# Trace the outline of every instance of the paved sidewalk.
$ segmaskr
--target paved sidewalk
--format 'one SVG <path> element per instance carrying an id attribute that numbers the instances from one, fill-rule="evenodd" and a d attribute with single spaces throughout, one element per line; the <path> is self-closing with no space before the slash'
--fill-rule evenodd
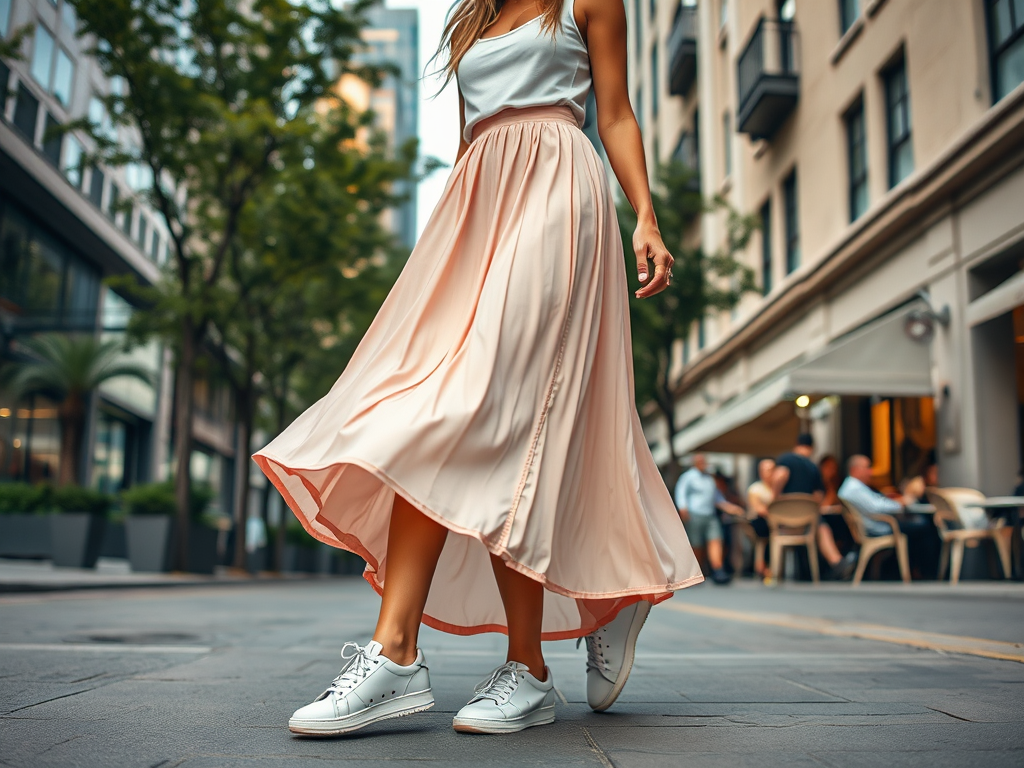
<path id="1" fill-rule="evenodd" d="M 265 574 L 251 575 L 220 568 L 216 575 L 207 575 L 184 573 L 137 573 L 130 570 L 126 561 L 114 559 L 101 559 L 95 569 L 60 568 L 47 561 L 0 559 L 0 593 L 52 592 L 82 590 L 247 584 L 260 581 L 297 580 L 305 581 L 320 578 L 311 574 Z"/>
<path id="2" fill-rule="evenodd" d="M 148 589 L 0 596 L 0 764 L 19 768 L 151 766 L 157 768 L 364 766 L 588 766 L 621 768 L 735 766 L 1015 766 L 1024 765 L 1024 664 L 903 642 L 940 636 L 1016 648 L 1024 638 L 1024 591 L 1015 585 L 978 585 L 966 590 L 938 589 L 767 589 L 751 584 L 690 589 L 653 611 L 639 643 L 636 669 L 618 704 L 608 714 L 593 714 L 585 705 L 584 653 L 568 641 L 546 647 L 560 695 L 556 724 L 504 737 L 462 736 L 451 731 L 451 718 L 483 676 L 503 658 L 503 637 L 488 635 L 460 639 L 426 629 L 421 640 L 429 659 L 437 705 L 428 713 L 374 726 L 346 739 L 315 740 L 292 737 L 284 727 L 290 712 L 320 692 L 339 667 L 338 651 L 345 640 L 366 641 L 372 629 L 378 599 L 359 578 L 323 582 L 254 584 L 250 588 Z M 883 640 L 821 631 L 832 625 L 887 627 L 893 636 Z"/>

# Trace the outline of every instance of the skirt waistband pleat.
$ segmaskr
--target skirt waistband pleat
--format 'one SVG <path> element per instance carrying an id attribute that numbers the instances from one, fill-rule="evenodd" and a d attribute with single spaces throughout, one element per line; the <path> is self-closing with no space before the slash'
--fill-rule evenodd
<path id="1" fill-rule="evenodd" d="M 570 108 L 566 106 L 540 106 L 525 108 L 509 108 L 482 120 L 473 129 L 473 142 L 485 133 L 496 128 L 520 123 L 537 122 L 547 123 L 552 122 L 566 123 L 579 128 L 576 118 Z"/>

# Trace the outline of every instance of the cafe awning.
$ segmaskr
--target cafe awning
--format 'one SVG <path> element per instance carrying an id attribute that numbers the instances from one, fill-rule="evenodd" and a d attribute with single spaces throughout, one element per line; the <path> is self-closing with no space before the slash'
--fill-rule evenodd
<path id="1" fill-rule="evenodd" d="M 726 402 L 676 435 L 675 446 L 679 455 L 698 450 L 759 455 L 779 452 L 794 445 L 800 426 L 793 400 L 800 395 L 816 396 L 845 395 L 907 397 L 929 396 L 933 394 L 929 345 L 913 341 L 902 331 L 907 314 L 924 305 L 914 302 L 841 337 L 807 358 L 797 361 L 758 385 Z"/>

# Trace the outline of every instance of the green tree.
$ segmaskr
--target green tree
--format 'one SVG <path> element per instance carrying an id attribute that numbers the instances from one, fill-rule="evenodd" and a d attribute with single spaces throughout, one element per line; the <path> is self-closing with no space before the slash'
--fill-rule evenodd
<path id="1" fill-rule="evenodd" d="M 285 165 L 299 156 L 318 120 L 318 111 L 342 72 L 375 78 L 374 70 L 350 64 L 359 39 L 360 13 L 370 0 L 358 0 L 339 10 L 331 0 L 104 0 L 72 0 L 81 22 L 80 33 L 99 40 L 93 53 L 104 75 L 121 85 L 103 100 L 113 128 L 81 121 L 67 126 L 90 131 L 94 147 L 86 160 L 113 166 L 132 165 L 146 170 L 150 180 L 137 194 L 163 216 L 170 233 L 170 257 L 162 279 L 155 287 L 136 289 L 151 311 L 135 313 L 130 331 L 136 336 L 163 338 L 176 352 L 174 427 L 175 486 L 180 531 L 187 532 L 194 408 L 193 389 L 197 360 L 208 343 L 244 211 Z M 180 535 L 175 559 L 184 568 L 188 550 L 187 535 Z M 362 119 L 346 114 L 346 123 Z"/>
<path id="2" fill-rule="evenodd" d="M 43 394 L 58 402 L 58 418 L 60 430 L 59 485 L 68 485 L 78 483 L 87 408 L 87 397 L 103 383 L 117 377 L 130 377 L 152 384 L 152 378 L 148 369 L 122 359 L 123 346 L 119 340 L 101 341 L 94 336 L 80 335 L 45 334 L 19 343 L 35 358 L 11 365 L 6 377 L 17 398 L 30 394 Z"/>
<path id="3" fill-rule="evenodd" d="M 652 193 L 653 205 L 664 241 L 675 259 L 672 282 L 667 290 L 645 300 L 631 299 L 630 306 L 636 403 L 639 409 L 653 402 L 667 422 L 671 461 L 665 469 L 667 478 L 678 473 L 679 460 L 673 444 L 678 430 L 675 417 L 675 383 L 670 376 L 673 348 L 677 340 L 686 337 L 694 323 L 700 322 L 710 311 L 733 309 L 745 292 L 758 289 L 752 270 L 736 259 L 737 254 L 744 250 L 757 226 L 757 217 L 740 215 L 719 197 L 706 204 L 694 186 L 694 173 L 681 163 L 673 162 L 659 167 Z M 725 215 L 727 225 L 725 243 L 720 249 L 708 253 L 702 245 L 690 246 L 687 241 L 700 215 Z M 637 218 L 627 201 L 617 207 L 630 281 L 637 281 L 631 241 Z"/>
<path id="4" fill-rule="evenodd" d="M 381 225 L 384 211 L 398 202 L 391 192 L 396 181 L 409 178 L 416 158 L 415 141 L 392 157 L 382 136 L 366 147 L 339 141 L 338 131 L 324 120 L 300 149 L 303 156 L 284 162 L 280 171 L 272 171 L 274 182 L 257 193 L 242 214 L 236 240 L 230 251 L 224 296 L 215 304 L 224 311 L 212 319 L 223 347 L 224 374 L 234 390 L 239 439 L 245 456 L 250 452 L 259 399 L 275 396 L 266 384 L 280 381 L 283 390 L 275 395 L 287 399 L 297 371 L 315 359 L 323 346 L 336 347 L 340 336 L 362 336 L 367 324 L 351 322 L 355 309 L 365 305 L 371 283 L 381 284 L 381 267 L 401 258 L 392 234 Z M 235 511 L 236 525 L 244 526 L 250 492 L 248 466 L 242 468 Z M 349 356 L 333 355 L 328 375 L 338 377 Z M 241 568 L 245 562 L 244 539 L 236 536 L 235 563 Z"/>

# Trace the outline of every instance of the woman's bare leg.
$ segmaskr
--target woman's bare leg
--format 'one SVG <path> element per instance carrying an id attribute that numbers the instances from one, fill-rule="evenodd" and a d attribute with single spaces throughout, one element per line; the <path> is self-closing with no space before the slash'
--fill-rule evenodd
<path id="1" fill-rule="evenodd" d="M 508 652 L 507 661 L 516 661 L 527 665 L 532 675 L 541 681 L 547 680 L 540 639 L 543 615 L 543 586 L 538 582 L 506 566 L 501 558 L 491 554 L 491 564 L 504 607 L 508 629 Z"/>
<path id="2" fill-rule="evenodd" d="M 416 659 L 418 634 L 431 582 L 449 530 L 427 517 L 400 495 L 396 494 L 391 516 L 386 557 L 386 575 L 380 612 L 373 638 L 383 646 L 382 654 L 397 664 L 408 665 Z"/>

